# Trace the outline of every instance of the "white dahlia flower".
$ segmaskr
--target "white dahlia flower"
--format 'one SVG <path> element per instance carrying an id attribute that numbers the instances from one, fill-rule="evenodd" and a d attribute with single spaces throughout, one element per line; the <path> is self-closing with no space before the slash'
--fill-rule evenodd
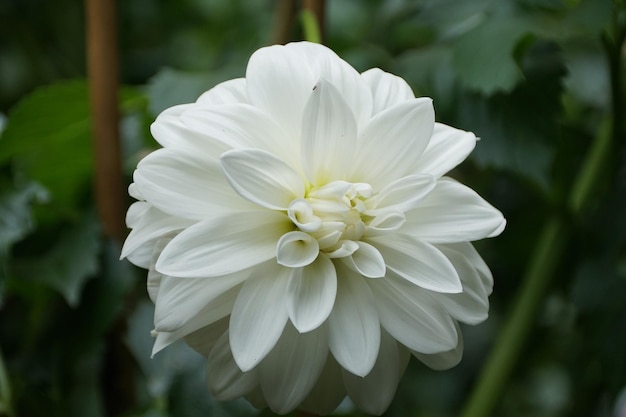
<path id="1" fill-rule="evenodd" d="M 261 48 L 250 57 L 245 77 L 221 83 L 199 97 L 198 102 L 172 107 L 159 114 L 150 131 L 163 148 L 148 155 L 138 164 L 129 193 L 138 200 L 128 209 L 127 222 L 131 230 L 121 256 L 148 270 L 148 292 L 155 305 L 155 353 L 181 338 L 208 358 L 207 380 L 210 392 L 218 399 L 244 397 L 254 404 L 283 414 L 298 408 L 321 414 L 332 412 L 346 395 L 366 413 L 382 414 L 391 402 L 411 354 L 432 368 L 444 369 L 458 364 L 463 350 L 458 322 L 476 324 L 486 319 L 493 276 L 470 242 L 499 234 L 505 226 L 503 215 L 469 188 L 443 175 L 466 158 L 476 144 L 475 135 L 436 122 L 431 98 L 416 98 L 405 80 L 375 68 L 360 74 L 325 46 L 305 42 Z"/>

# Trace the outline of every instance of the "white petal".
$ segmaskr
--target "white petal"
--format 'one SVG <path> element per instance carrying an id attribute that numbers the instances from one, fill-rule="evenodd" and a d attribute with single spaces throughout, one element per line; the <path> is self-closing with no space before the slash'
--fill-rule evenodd
<path id="1" fill-rule="evenodd" d="M 226 144 L 214 139 L 201 130 L 191 128 L 182 122 L 182 116 L 186 111 L 196 109 L 198 104 L 192 103 L 171 107 L 163 111 L 152 124 L 150 129 L 153 136 L 162 147 L 182 149 L 209 156 L 214 155 L 219 155 L 230 147 Z"/>
<path id="2" fill-rule="evenodd" d="M 459 252 L 471 263 L 473 267 L 479 275 L 482 283 L 488 295 L 492 294 L 493 286 L 493 277 L 490 269 L 471 243 L 467 242 L 458 242 L 460 243 L 447 244 L 444 246 Z"/>
<path id="3" fill-rule="evenodd" d="M 181 117 L 186 126 L 196 131 L 201 132 L 215 141 L 232 149 L 255 148 L 264 150 L 272 153 L 291 163 L 298 163 L 298 142 L 286 134 L 284 129 L 277 124 L 272 117 L 259 109 L 247 104 L 227 104 L 223 105 L 203 107 L 199 106 L 186 110 Z"/>
<path id="4" fill-rule="evenodd" d="M 410 349 L 424 353 L 437 353 L 453 349 L 457 344 L 457 335 L 453 320 L 432 297 L 429 291 L 423 289 L 388 271 L 387 276 L 383 279 L 366 281 L 372 290 L 377 302 L 379 318 L 384 329 L 401 343 Z"/>
<path id="5" fill-rule="evenodd" d="M 248 275 L 248 271 L 225 276 L 209 278 L 195 278 L 189 279 L 164 276 L 161 281 L 155 305 L 155 327 L 157 331 L 165 331 L 172 332 L 184 326 L 197 315 L 206 316 L 207 305 L 245 280 Z M 195 330 L 211 323 L 205 322 Z M 219 314 L 214 320 L 222 318 Z"/>
<path id="6" fill-rule="evenodd" d="M 406 220 L 406 219 L 403 213 L 391 211 L 383 211 L 371 220 L 371 221 L 367 226 L 364 237 L 372 237 L 387 234 L 391 231 L 397 231 L 402 227 Z"/>
<path id="7" fill-rule="evenodd" d="M 161 281 L 164 275 L 157 271 L 156 272 L 155 266 L 156 262 L 162 251 L 175 235 L 175 233 L 172 233 L 156 240 L 153 247 L 152 256 L 149 266 L 147 278 L 147 288 L 148 294 L 152 302 L 156 303 L 157 296 Z"/>
<path id="8" fill-rule="evenodd" d="M 246 78 L 248 85 L 248 93 L 251 102 L 271 115 L 291 134 L 296 134 L 295 140 L 299 139 L 303 110 L 314 86 L 320 78 L 325 78 L 337 88 L 352 110 L 359 125 L 363 125 L 371 115 L 372 101 L 371 94 L 360 74 L 328 48 L 321 45 L 305 42 L 300 42 L 284 45 L 276 45 L 260 49 L 253 54 L 249 61 L 246 73 Z"/>
<path id="9" fill-rule="evenodd" d="M 346 268 L 339 269 L 340 279 L 338 283 L 336 302 L 328 321 L 329 341 L 329 347 L 338 363 L 352 374 L 363 377 L 371 372 L 378 355 L 380 343 L 380 325 L 376 308 L 376 302 L 370 289 L 360 276 Z"/>
<path id="10" fill-rule="evenodd" d="M 404 101 L 410 100 L 416 98 L 410 86 L 402 78 L 386 72 L 378 68 L 372 68 L 362 73 L 361 76 L 371 90 L 373 98 L 373 115 L 374 115 L 387 108 Z"/>
<path id="11" fill-rule="evenodd" d="M 304 184 L 299 174 L 285 162 L 271 153 L 257 149 L 230 150 L 221 156 L 222 167 L 230 185 L 239 195 L 252 202 L 266 208 L 280 210 L 286 210 L 294 199 L 304 197 Z"/>
<path id="12" fill-rule="evenodd" d="M 318 379 L 324 367 L 328 354 L 328 345 L 326 328 L 322 327 L 310 332 L 301 334 L 289 323 L 285 327 L 284 333 L 272 351 L 259 366 L 262 391 L 269 406 L 275 413 L 285 414 L 293 410 L 308 396 Z"/>
<path id="13" fill-rule="evenodd" d="M 309 64 L 318 78 L 322 78 L 327 80 L 336 87 L 352 111 L 359 127 L 364 126 L 371 117 L 372 113 L 372 94 L 366 83 L 357 71 L 330 49 L 320 44 L 305 42 L 298 42 L 287 45 L 287 48 L 294 48 L 302 49 L 307 59 Z"/>
<path id="14" fill-rule="evenodd" d="M 342 180 L 346 178 L 349 166 L 347 159 L 354 150 L 356 138 L 356 123 L 352 112 L 335 87 L 322 78 L 314 88 L 304 110 L 302 129 L 301 160 L 303 168 L 309 180 L 314 184 L 323 185 L 335 180 Z"/>
<path id="15" fill-rule="evenodd" d="M 299 408 L 316 415 L 327 415 L 333 412 L 340 404 L 347 394 L 343 385 L 341 368 L 330 354 L 328 355 L 326 364 L 316 384 L 306 399 L 304 400 Z"/>
<path id="16" fill-rule="evenodd" d="M 400 379 L 406 366 L 404 362 L 403 353 L 397 343 L 390 335 L 383 331 L 381 335 L 380 351 L 376 362 L 371 372 L 366 377 L 360 377 L 352 374 L 346 371 L 343 372 L 343 378 L 348 395 L 358 408 L 369 414 L 380 415 L 386 410 L 393 399 Z"/>
<path id="17" fill-rule="evenodd" d="M 229 317 L 227 316 L 207 326 L 201 328 L 190 333 L 184 337 L 185 343 L 204 357 L 208 357 L 211 351 L 222 335 L 228 331 L 229 323 Z"/>
<path id="18" fill-rule="evenodd" d="M 229 315 L 232 310 L 236 297 L 240 289 L 240 286 L 235 286 L 217 297 L 211 301 L 207 302 L 204 307 L 192 316 L 179 316 L 180 322 L 180 326 L 171 331 L 158 331 L 152 352 L 152 356 L 176 341 L 202 328 L 216 324 Z M 179 309 L 178 313 L 185 313 Z"/>
<path id="19" fill-rule="evenodd" d="M 236 362 L 241 370 L 248 371 L 262 361 L 274 346 L 279 338 L 288 319 L 288 315 L 286 301 L 290 270 L 275 264 L 274 262 L 269 262 L 255 269 L 250 277 L 243 286 L 232 310 L 230 325 L 230 345 Z"/>
<path id="20" fill-rule="evenodd" d="M 464 131 L 436 122 L 431 139 L 426 149 L 417 162 L 412 171 L 418 173 L 427 173 L 439 178 L 465 160 L 475 147 L 477 139 L 473 133 Z"/>
<path id="21" fill-rule="evenodd" d="M 219 400 L 223 401 L 232 400 L 244 395 L 253 390 L 258 384 L 258 378 L 257 373 L 253 370 L 249 372 L 242 372 L 238 367 L 233 358 L 229 344 L 229 337 L 228 332 L 225 332 L 212 350 L 208 358 L 207 365 L 207 383 L 210 393 Z"/>
<path id="22" fill-rule="evenodd" d="M 424 197 L 434 188 L 436 183 L 434 178 L 430 175 L 426 174 L 416 174 L 403 177 L 387 185 L 375 196 L 367 200 L 367 209 L 364 214 L 375 216 L 383 211 L 392 211 L 403 212 L 415 208 Z"/>
<path id="23" fill-rule="evenodd" d="M 456 324 L 458 335 L 458 343 L 456 347 L 450 351 L 433 354 L 424 354 L 417 352 L 412 352 L 415 357 L 432 369 L 437 370 L 447 370 L 457 365 L 461 361 L 464 347 L 462 334 L 458 325 Z"/>
<path id="24" fill-rule="evenodd" d="M 307 59 L 302 50 L 279 45 L 274 45 L 257 50 L 251 57 L 247 65 L 246 76 L 248 95 L 251 103 L 273 117 L 285 130 L 289 135 L 296 134 L 295 141 L 299 139 L 303 109 L 313 87 L 317 81 L 318 77 L 307 63 Z"/>
<path id="25" fill-rule="evenodd" d="M 358 138 L 350 178 L 354 182 L 363 182 L 371 184 L 374 189 L 379 189 L 393 181 L 412 173 L 410 172 L 429 142 L 434 125 L 434 111 L 431 98 L 419 98 L 399 103 L 375 115 Z"/>
<path id="26" fill-rule="evenodd" d="M 139 162 L 133 177 L 136 185 L 149 203 L 164 212 L 177 217 L 199 220 L 220 213 L 228 213 L 255 207 L 245 200 L 232 189 L 222 172 L 221 165 L 217 159 L 196 155 L 176 149 L 163 148 L 152 153 Z"/>
<path id="27" fill-rule="evenodd" d="M 422 240 L 434 243 L 448 243 L 478 240 L 487 237 L 491 237 L 501 231 L 505 223 L 502 213 L 489 204 L 471 189 L 449 178 L 443 177 L 438 181 L 434 190 L 424 199 L 419 207 L 406 213 L 405 233 L 413 235 Z"/>
<path id="28" fill-rule="evenodd" d="M 140 215 L 135 219 L 127 220 L 133 229 L 125 240 L 121 253 L 121 259 L 128 257 L 134 264 L 143 268 L 148 268 L 153 254 L 153 249 L 157 240 L 164 236 L 177 231 L 182 230 L 192 225 L 193 221 L 172 216 L 166 214 L 144 202 L 136 202 L 129 209 L 129 214 L 127 218 L 131 216 L 131 209 L 136 208 L 142 208 Z M 139 251 L 144 256 L 137 256 Z"/>
<path id="29" fill-rule="evenodd" d="M 444 245 L 438 247 L 452 263 L 460 276 L 463 287 L 463 292 L 459 294 L 446 294 L 436 295 L 436 297 L 443 306 L 455 319 L 468 324 L 477 324 L 487 319 L 489 308 L 488 292 L 483 283 L 479 274 L 468 259 L 462 253 Z"/>
<path id="30" fill-rule="evenodd" d="M 284 213 L 265 211 L 245 212 L 221 215 L 193 225 L 176 236 L 164 249 L 156 265 L 157 270 L 167 275 L 183 277 L 211 277 L 224 275 L 245 269 L 276 257 L 276 244 L 280 237 L 289 230 L 291 223 Z"/>
<path id="31" fill-rule="evenodd" d="M 300 231 L 293 231 L 285 234 L 280 238 L 277 244 L 276 258 L 278 263 L 286 267 L 297 268 L 305 267 L 315 261 L 319 253 L 319 245 L 317 241 L 308 234 Z"/>
<path id="32" fill-rule="evenodd" d="M 219 105 L 235 103 L 248 103 L 246 88 L 246 82 L 245 78 L 238 78 L 222 82 L 201 95 L 196 102 L 205 105 Z"/>
<path id="33" fill-rule="evenodd" d="M 397 234 L 390 234 L 370 239 L 371 243 L 375 245 L 382 255 L 388 268 L 403 278 L 423 288 L 437 292 L 450 293 L 460 293 L 463 289 L 459 276 L 452 263 L 442 252 L 432 245 L 410 236 Z"/>
<path id="34" fill-rule="evenodd" d="M 288 288 L 288 305 L 289 316 L 293 324 L 300 333 L 308 332 L 320 326 L 326 319 L 333 308 L 337 291 L 337 275 L 332 261 L 323 253 L 314 262 L 304 268 L 292 268 Z"/>
<path id="35" fill-rule="evenodd" d="M 349 268 L 368 278 L 379 278 L 384 277 L 386 270 L 385 261 L 382 255 L 374 246 L 362 241 L 355 242 L 359 248 L 352 255 L 340 258 Z"/>

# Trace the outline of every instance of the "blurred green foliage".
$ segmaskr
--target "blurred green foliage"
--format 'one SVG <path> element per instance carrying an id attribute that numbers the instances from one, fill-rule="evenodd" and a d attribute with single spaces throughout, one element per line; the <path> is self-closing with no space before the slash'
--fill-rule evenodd
<path id="1" fill-rule="evenodd" d="M 373 1 L 327 1 L 326 43 L 360 71 L 375 66 L 404 77 L 418 95 L 433 96 L 439 121 L 475 132 L 481 139 L 472 157 L 452 174 L 477 190 L 505 213 L 509 225 L 502 237 L 477 244 L 495 274 L 491 319 L 479 326 L 465 328 L 465 359 L 453 370 L 436 373 L 413 361 L 386 416 L 458 416 L 520 287 L 522 277 L 543 224 L 553 215 L 564 220 L 571 236 L 514 373 L 500 393 L 497 416 L 623 416 L 626 411 L 626 151 L 624 106 L 626 73 L 621 60 L 626 13 L 623 1 L 595 0 L 411 0 Z M 118 261 L 119 247 L 101 237 L 92 195 L 90 127 L 85 70 L 83 3 L 78 0 L 12 0 L 0 2 L 0 216 L 0 416 L 89 416 L 168 417 L 271 415 L 268 411 L 255 411 L 246 402 L 218 403 L 205 390 L 203 359 L 180 343 L 150 359 L 152 307 L 145 294 L 145 272 Z M 136 0 L 118 2 L 122 92 L 120 96 L 125 175 L 129 179 L 137 160 L 155 146 L 147 127 L 161 109 L 192 100 L 219 81 L 244 75 L 247 58 L 257 48 L 274 41 L 276 1 L 211 0 Z M 611 136 L 587 203 L 574 213 L 569 205 L 572 187 L 594 142 L 603 133 Z M 294 19 L 290 36 L 299 40 L 303 31 Z M 361 415 L 345 402 L 337 414 Z"/>

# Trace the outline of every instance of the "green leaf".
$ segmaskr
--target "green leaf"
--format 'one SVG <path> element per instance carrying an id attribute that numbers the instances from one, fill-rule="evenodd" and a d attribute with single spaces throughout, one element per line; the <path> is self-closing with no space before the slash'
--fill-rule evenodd
<path id="1" fill-rule="evenodd" d="M 34 203 L 41 203 L 46 201 L 48 197 L 47 192 L 41 185 L 32 182 L 22 185 L 17 188 L 12 187 L 8 191 L 4 191 L 0 196 L 0 250 L 7 249 L 14 243 L 20 240 L 33 230 L 34 226 L 34 221 L 32 217 L 31 208 Z"/>
<path id="2" fill-rule="evenodd" d="M 85 187 L 91 183 L 92 167 L 92 147 L 90 117 L 90 107 L 86 80 L 74 80 L 61 82 L 40 88 L 24 98 L 10 111 L 5 130 L 0 138 L 0 165 L 12 159 L 18 169 L 28 177 L 40 183 L 49 190 L 52 203 L 65 209 L 72 208 Z M 128 110 L 142 102 L 143 98 L 137 91 L 127 88 L 121 90 L 120 99 L 123 110 Z"/>
<path id="3" fill-rule="evenodd" d="M 453 65 L 457 72 L 460 81 L 469 89 L 488 95 L 498 92 L 510 92 L 522 78 L 522 73 L 514 58 L 514 51 L 519 41 L 528 31 L 527 25 L 519 18 L 501 18 L 496 16 L 463 35 L 455 44 L 453 55 Z"/>
<path id="4" fill-rule="evenodd" d="M 99 269 L 100 233 L 100 228 L 95 213 L 87 213 L 80 223 L 68 229 L 58 239 L 52 248 L 43 256 L 36 259 L 23 259 L 16 263 L 14 273 L 18 279 L 26 279 L 43 283 L 57 290 L 71 307 L 78 306 L 82 289 L 86 281 L 95 275 Z"/>

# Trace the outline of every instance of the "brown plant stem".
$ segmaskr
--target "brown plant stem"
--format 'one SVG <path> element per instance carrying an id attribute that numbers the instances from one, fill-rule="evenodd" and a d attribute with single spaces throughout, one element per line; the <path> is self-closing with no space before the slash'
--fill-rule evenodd
<path id="1" fill-rule="evenodd" d="M 122 183 L 122 176 L 118 122 L 119 118 L 118 95 L 116 20 L 115 0 L 86 0 L 87 51 L 88 77 L 89 83 L 93 139 L 95 196 L 104 235 L 118 242 L 122 241 L 124 234 L 123 222 Z"/>

